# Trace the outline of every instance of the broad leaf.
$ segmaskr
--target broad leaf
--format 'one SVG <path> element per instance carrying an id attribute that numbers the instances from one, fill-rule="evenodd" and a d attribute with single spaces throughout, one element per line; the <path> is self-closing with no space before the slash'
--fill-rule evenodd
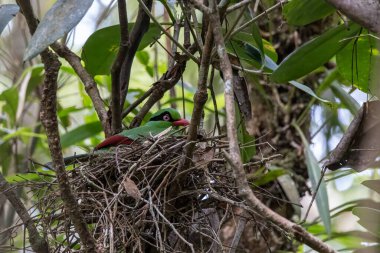
<path id="1" fill-rule="evenodd" d="M 3 30 L 13 17 L 19 12 L 19 8 L 18 5 L 14 4 L 3 4 L 5 5 L 0 5 L 0 34 L 1 34 Z"/>
<path id="2" fill-rule="evenodd" d="M 350 41 L 358 32 L 361 28 L 357 24 L 352 23 L 347 27 L 343 24 L 331 29 L 320 36 L 306 43 L 297 49 L 284 59 L 271 76 L 272 80 L 278 83 L 283 83 L 297 79 L 311 72 L 328 61 L 338 52 L 347 45 Z"/>
<path id="3" fill-rule="evenodd" d="M 85 63 L 85 67 L 89 73 L 93 76 L 98 75 L 109 75 L 111 70 L 112 65 L 115 59 L 118 52 L 120 40 L 120 25 L 116 25 L 101 29 L 95 32 L 89 37 L 84 46 L 82 52 L 82 58 Z M 149 28 L 142 39 L 140 44 L 138 50 L 142 50 L 143 49 L 156 40 L 159 36 L 161 31 L 159 27 L 154 24 L 150 24 Z M 129 31 L 134 27 L 134 23 L 130 23 L 128 26 Z"/>
<path id="4" fill-rule="evenodd" d="M 7 113 L 9 118 L 12 125 L 15 123 L 19 97 L 18 96 L 18 91 L 16 87 L 14 86 L 4 91 L 0 94 L 0 101 L 4 101 L 6 103 L 4 104 L 3 105 L 2 110 Z"/>
<path id="5" fill-rule="evenodd" d="M 380 180 L 365 180 L 367 181 L 363 181 L 362 184 L 371 189 L 375 191 L 380 194 Z"/>
<path id="6" fill-rule="evenodd" d="M 360 220 L 359 219 L 358 223 L 365 228 L 370 232 L 376 236 L 380 238 L 380 225 L 379 227 L 380 221 L 380 210 L 375 209 L 366 207 L 357 207 L 352 210 L 353 214 L 357 216 Z"/>
<path id="7" fill-rule="evenodd" d="M 95 121 L 97 122 L 93 122 L 85 124 L 74 129 L 62 135 L 61 142 L 62 148 L 66 148 L 77 143 L 94 136 L 102 131 L 102 127 L 99 121 Z"/>
<path id="8" fill-rule="evenodd" d="M 369 36 L 364 36 L 366 37 L 361 37 L 356 40 L 351 42 L 342 50 L 338 53 L 336 58 L 337 62 L 338 69 L 340 73 L 348 82 L 353 84 L 354 86 L 367 93 L 372 89 L 369 86 L 371 76 L 371 72 L 376 71 L 375 67 L 376 62 L 380 61 L 380 57 L 379 50 L 375 46 L 376 43 L 374 39 Z"/>
<path id="9" fill-rule="evenodd" d="M 58 0 L 46 14 L 37 28 L 30 41 L 25 53 L 24 61 L 28 60 L 34 57 L 40 53 L 48 47 L 57 40 L 62 37 L 78 24 L 92 4 L 94 0 L 83 0 L 79 1 L 75 0 Z"/>
<path id="10" fill-rule="evenodd" d="M 335 11 L 334 7 L 329 4 L 324 0 L 292 0 L 284 6 L 284 10 L 283 12 L 288 23 L 292 25 L 304 26 L 305 25 L 311 23 L 315 21 L 323 18 L 329 15 Z"/>

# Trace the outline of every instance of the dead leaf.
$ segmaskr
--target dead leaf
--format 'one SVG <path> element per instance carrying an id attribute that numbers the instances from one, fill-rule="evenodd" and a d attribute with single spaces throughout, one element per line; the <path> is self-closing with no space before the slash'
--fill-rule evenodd
<path id="1" fill-rule="evenodd" d="M 141 193 L 138 188 L 134 181 L 127 177 L 123 180 L 123 186 L 126 191 L 128 195 L 129 196 L 130 196 L 136 200 L 139 200 L 141 197 Z"/>
<path id="2" fill-rule="evenodd" d="M 364 103 L 335 149 L 331 152 L 329 160 L 323 165 L 331 170 L 336 170 L 343 167 L 349 167 L 358 172 L 362 171 L 368 168 L 380 166 L 380 101 L 371 101 Z"/>

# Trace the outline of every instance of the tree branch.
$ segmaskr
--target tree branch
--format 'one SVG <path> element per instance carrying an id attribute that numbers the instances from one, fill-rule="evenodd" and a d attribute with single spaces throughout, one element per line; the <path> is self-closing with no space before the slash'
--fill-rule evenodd
<path id="1" fill-rule="evenodd" d="M 184 155 L 179 166 L 181 169 L 181 171 L 186 170 L 190 165 L 191 158 L 192 158 L 196 142 L 194 142 L 197 138 L 198 130 L 201 120 L 204 106 L 207 101 L 208 94 L 207 93 L 207 84 L 208 74 L 211 58 L 211 54 L 213 46 L 213 34 L 211 25 L 209 25 L 206 37 L 202 54 L 201 62 L 199 70 L 198 81 L 198 88 L 194 96 L 194 106 L 192 114 L 191 121 L 188 132 L 187 139 L 187 144 L 185 147 Z"/>
<path id="2" fill-rule="evenodd" d="M 147 14 L 143 6 L 150 11 L 152 7 L 152 0 L 141 0 L 139 7 L 138 15 L 134 26 L 129 36 L 129 47 L 127 52 L 123 63 L 121 67 L 120 78 L 120 85 L 121 89 L 120 98 L 120 102 L 121 110 L 123 108 L 128 91 L 131 71 L 133 60 L 138 48 L 141 41 L 145 33 L 148 31 L 150 23 L 150 18 Z"/>
<path id="3" fill-rule="evenodd" d="M 344 14 L 351 19 L 369 30 L 380 35 L 380 2 L 377 0 L 359 0 L 361 1 L 353 0 L 326 0 Z"/>
<path id="4" fill-rule="evenodd" d="M 91 99 L 100 121 L 104 130 L 106 137 L 112 135 L 111 127 L 107 113 L 105 107 L 104 102 L 101 97 L 95 81 L 91 75 L 86 71 L 81 62 L 81 58 L 79 57 L 68 48 L 66 46 L 56 42 L 51 46 L 56 53 L 61 57 L 65 59 L 73 68 L 76 73 L 81 80 L 85 87 L 87 93 Z"/>
<path id="5" fill-rule="evenodd" d="M 211 0 L 210 3 L 213 12 L 210 16 L 210 23 L 213 28 L 213 31 L 216 48 L 220 61 L 220 68 L 223 74 L 224 84 L 224 90 L 227 118 L 226 116 L 227 133 L 229 144 L 229 153 L 223 150 L 224 156 L 233 169 L 238 191 L 247 204 L 267 219 L 286 231 L 292 234 L 297 240 L 306 244 L 319 252 L 335 252 L 331 247 L 309 233 L 300 226 L 293 223 L 275 212 L 265 205 L 255 196 L 248 183 L 241 159 L 240 151 L 238 143 L 237 134 L 235 126 L 236 125 L 233 86 L 233 76 L 232 67 L 226 51 L 221 26 L 216 0 Z"/>
<path id="6" fill-rule="evenodd" d="M 121 114 L 123 106 L 121 102 L 121 80 L 120 78 L 121 68 L 126 58 L 130 43 L 129 39 L 128 28 L 128 22 L 126 4 L 125 0 L 118 0 L 118 8 L 120 28 L 120 45 L 119 49 L 118 54 L 112 66 L 111 72 L 112 84 L 112 120 L 111 127 L 112 125 L 112 133 L 114 134 L 119 133 L 122 129 L 122 119 Z"/>
<path id="7" fill-rule="evenodd" d="M 53 164 L 57 174 L 57 178 L 60 190 L 61 197 L 64 205 L 65 210 L 69 215 L 80 238 L 85 252 L 96 252 L 95 241 L 91 234 L 89 232 L 86 224 L 77 202 L 72 192 L 65 169 L 63 157 L 61 150 L 60 139 L 58 128 L 58 122 L 56 113 L 57 109 L 57 84 L 58 74 L 61 64 L 58 59 L 57 56 L 48 49 L 46 49 L 41 54 L 42 61 L 44 65 L 45 75 L 42 94 L 40 118 L 43 126 L 44 126 L 48 140 L 49 149 L 52 157 Z M 33 34 L 37 26 L 37 21 L 34 16 L 32 7 L 29 0 L 18 0 L 17 2 L 25 17 L 31 33 Z"/>
<path id="8" fill-rule="evenodd" d="M 35 252 L 40 253 L 44 253 L 49 252 L 49 246 L 46 240 L 41 237 L 29 214 L 27 210 L 21 201 L 17 196 L 16 192 L 12 188 L 0 172 L 0 194 L 4 194 L 13 207 L 16 211 L 18 215 L 23 222 L 29 234 L 29 240 L 32 248 Z"/>

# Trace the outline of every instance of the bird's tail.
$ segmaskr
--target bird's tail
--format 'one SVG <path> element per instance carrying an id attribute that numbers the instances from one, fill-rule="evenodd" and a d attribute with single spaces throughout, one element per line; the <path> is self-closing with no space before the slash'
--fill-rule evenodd
<path id="1" fill-rule="evenodd" d="M 77 162 L 82 162 L 88 160 L 91 155 L 91 154 L 86 153 L 88 154 L 83 154 L 75 155 L 67 157 L 64 158 L 64 162 L 65 166 L 68 166 L 73 164 Z M 55 170 L 54 169 L 53 162 L 51 161 L 47 163 L 46 162 L 45 167 Z"/>

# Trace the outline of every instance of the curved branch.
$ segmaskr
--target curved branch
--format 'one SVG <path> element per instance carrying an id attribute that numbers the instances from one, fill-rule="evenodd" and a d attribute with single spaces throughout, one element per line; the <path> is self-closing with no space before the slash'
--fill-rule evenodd
<path id="1" fill-rule="evenodd" d="M 359 0 L 361 1 L 353 0 L 326 0 L 344 14 L 351 19 L 369 30 L 378 34 L 380 34 L 380 2 L 377 0 Z"/>

